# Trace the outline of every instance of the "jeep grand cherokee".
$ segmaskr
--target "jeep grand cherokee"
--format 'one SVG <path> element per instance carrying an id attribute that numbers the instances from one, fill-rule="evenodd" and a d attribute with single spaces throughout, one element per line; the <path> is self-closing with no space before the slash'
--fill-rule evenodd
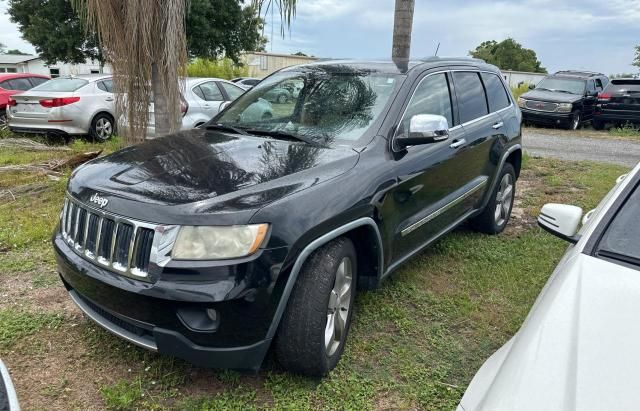
<path id="1" fill-rule="evenodd" d="M 413 255 L 466 220 L 479 231 L 494 234 L 503 231 L 509 219 L 521 162 L 521 115 L 497 68 L 477 60 L 433 58 L 409 63 L 333 61 L 286 68 L 265 79 L 200 128 L 153 140 L 89 162 L 72 173 L 59 225 L 53 237 L 60 275 L 74 302 L 96 323 L 134 344 L 205 366 L 257 370 L 271 345 L 284 368 L 308 375 L 324 375 L 336 365 L 343 351 L 351 320 L 356 289 L 371 289 Z M 300 91 L 287 102 L 275 106 L 272 118 L 243 117 L 265 94 L 283 84 L 295 84 Z"/>

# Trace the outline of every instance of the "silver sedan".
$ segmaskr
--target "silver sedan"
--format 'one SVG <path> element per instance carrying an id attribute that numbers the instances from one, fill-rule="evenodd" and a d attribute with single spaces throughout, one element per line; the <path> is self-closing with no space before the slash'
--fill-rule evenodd
<path id="1" fill-rule="evenodd" d="M 18 132 L 47 134 L 80 135 L 90 135 L 96 139 L 103 141 L 109 139 L 115 131 L 114 99 L 112 80 L 110 75 L 82 75 L 78 76 L 59 77 L 46 82 L 28 91 L 12 96 L 9 101 L 7 113 L 10 131 Z"/>

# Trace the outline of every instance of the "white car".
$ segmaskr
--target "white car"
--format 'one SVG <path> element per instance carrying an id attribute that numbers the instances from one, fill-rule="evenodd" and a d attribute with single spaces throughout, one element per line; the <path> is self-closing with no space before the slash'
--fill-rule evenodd
<path id="1" fill-rule="evenodd" d="M 543 289 L 522 326 L 515 336 L 489 358 L 472 380 L 458 407 L 459 411 L 610 410 L 640 410 L 640 320 L 640 187 L 640 164 L 631 173 L 618 179 L 617 184 L 595 209 L 583 217 L 581 208 L 559 204 L 547 204 L 542 209 L 538 222 L 546 230 L 572 243 Z M 582 219 L 583 227 L 577 231 Z"/>
<path id="2" fill-rule="evenodd" d="M 8 371 L 4 364 L 0 359 L 0 410 L 5 411 L 20 411 L 20 407 L 18 402 L 17 395 Z"/>

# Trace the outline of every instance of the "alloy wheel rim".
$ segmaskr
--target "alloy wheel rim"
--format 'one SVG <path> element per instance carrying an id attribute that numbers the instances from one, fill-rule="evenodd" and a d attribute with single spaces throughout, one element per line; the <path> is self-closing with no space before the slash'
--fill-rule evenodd
<path id="1" fill-rule="evenodd" d="M 578 128 L 579 124 L 579 115 L 577 114 L 575 114 L 573 118 L 573 124 L 572 129 L 575 130 Z"/>
<path id="2" fill-rule="evenodd" d="M 327 321 L 325 329 L 325 347 L 327 356 L 331 356 L 335 354 L 343 340 L 346 332 L 346 326 L 350 308 L 353 279 L 352 263 L 350 258 L 344 257 L 340 263 L 336 272 L 334 286 L 330 293 L 327 314 Z"/>
<path id="3" fill-rule="evenodd" d="M 6 130 L 8 127 L 7 115 L 5 114 L 0 114 L 0 130 Z"/>
<path id="4" fill-rule="evenodd" d="M 111 135 L 113 131 L 113 129 L 112 125 L 110 121 L 104 118 L 100 118 L 96 123 L 96 133 L 98 137 L 102 140 L 104 140 L 108 139 Z"/>
<path id="5" fill-rule="evenodd" d="M 506 221 L 509 215 L 511 209 L 514 191 L 513 179 L 511 174 L 505 174 L 501 180 L 498 192 L 496 196 L 495 222 L 498 226 L 502 226 Z"/>

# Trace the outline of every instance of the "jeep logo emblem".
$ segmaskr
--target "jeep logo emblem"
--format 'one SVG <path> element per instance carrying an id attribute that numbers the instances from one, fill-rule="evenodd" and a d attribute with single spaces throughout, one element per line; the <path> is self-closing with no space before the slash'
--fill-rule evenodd
<path id="1" fill-rule="evenodd" d="M 104 208 L 108 203 L 109 199 L 102 197 L 97 193 L 95 193 L 91 196 L 89 201 L 96 204 L 100 206 L 100 208 Z"/>

